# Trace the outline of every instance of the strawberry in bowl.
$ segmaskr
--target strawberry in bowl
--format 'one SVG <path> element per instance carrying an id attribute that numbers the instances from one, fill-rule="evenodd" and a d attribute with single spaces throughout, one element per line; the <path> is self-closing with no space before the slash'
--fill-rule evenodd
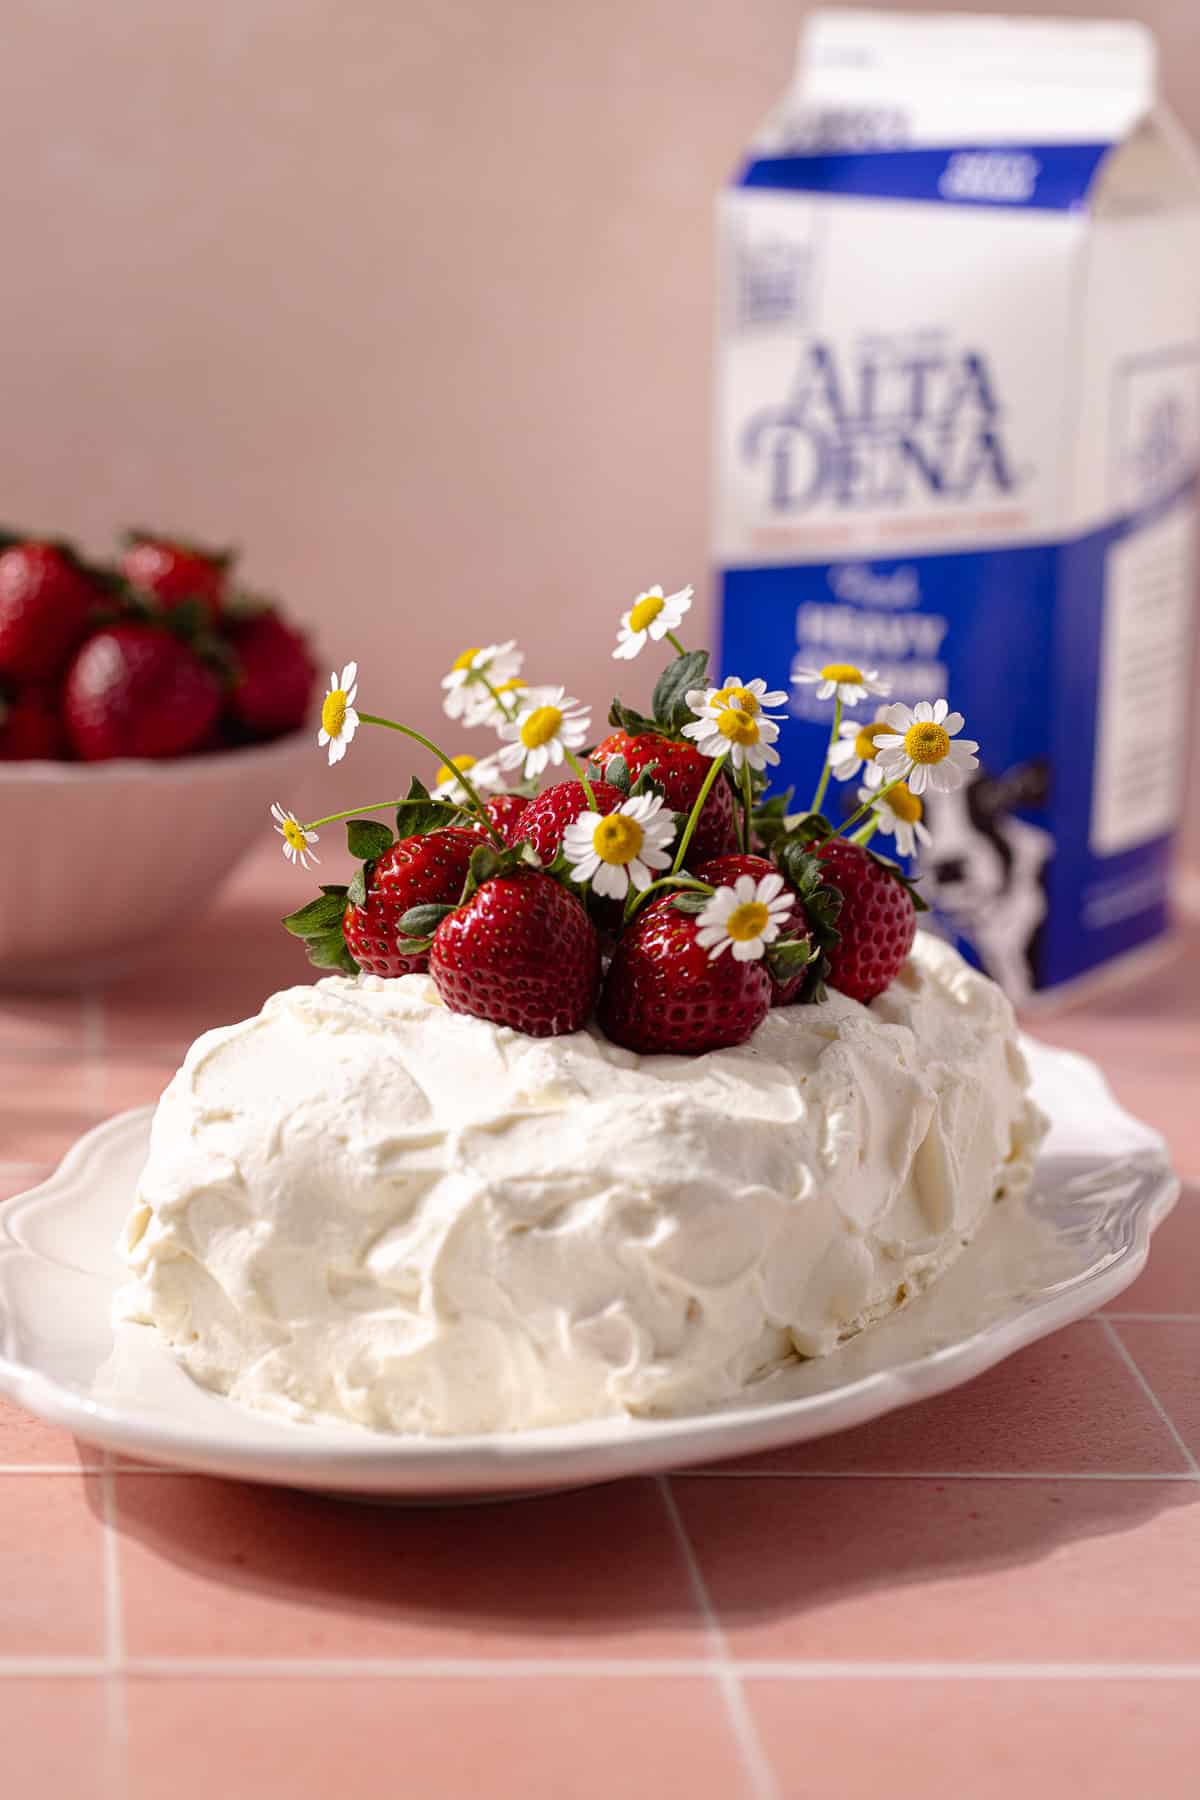
<path id="1" fill-rule="evenodd" d="M 90 563 L 67 543 L 11 534 L 0 537 L 0 800 L 7 836 L 23 845 L 23 856 L 0 859 L 0 987 L 35 988 L 103 978 L 210 894 L 254 840 L 256 821 L 300 757 L 316 672 L 305 638 L 275 607 L 231 590 L 232 559 L 140 532 L 114 567 Z"/>

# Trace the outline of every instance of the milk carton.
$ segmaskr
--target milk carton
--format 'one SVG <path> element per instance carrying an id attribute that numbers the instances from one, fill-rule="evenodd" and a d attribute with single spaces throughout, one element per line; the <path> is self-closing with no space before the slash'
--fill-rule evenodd
<path id="1" fill-rule="evenodd" d="M 1200 191 L 1193 153 L 1156 95 L 1154 41 L 1140 26 L 825 10 L 810 17 L 793 84 L 721 205 L 722 306 L 719 369 L 716 550 L 721 586 L 721 670 L 786 686 L 790 669 L 842 661 L 880 670 L 899 701 L 948 696 L 982 746 L 980 776 L 958 794 L 931 799 L 923 888 L 943 929 L 1017 997 L 1079 977 L 1165 930 L 1169 849 L 1182 798 L 1200 409 Z M 799 686 L 780 740 L 784 779 L 808 780 L 828 732 L 830 707 Z"/>

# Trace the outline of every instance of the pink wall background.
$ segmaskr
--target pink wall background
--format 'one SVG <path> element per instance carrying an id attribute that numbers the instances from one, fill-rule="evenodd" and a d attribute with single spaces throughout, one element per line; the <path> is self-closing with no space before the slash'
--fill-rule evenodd
<path id="1" fill-rule="evenodd" d="M 360 658 L 363 701 L 431 726 L 437 717 L 436 676 L 462 644 L 514 632 L 530 647 L 533 678 L 560 679 L 598 704 L 610 696 L 614 618 L 640 584 L 707 582 L 714 194 L 789 72 L 802 6 L 790 0 L 289 0 L 9 1 L 0 71 L 0 166 L 5 172 L 4 278 L 0 285 L 3 516 L 15 523 L 73 534 L 100 550 L 117 523 L 146 522 L 244 546 L 247 578 L 277 590 L 314 626 L 327 661 Z M 1193 1 L 1009 3 L 1012 11 L 1142 16 L 1159 31 L 1168 96 L 1200 136 L 1200 54 Z M 375 738 L 355 747 L 358 780 L 313 769 L 312 792 L 290 798 L 300 808 L 373 785 L 392 749 Z"/>

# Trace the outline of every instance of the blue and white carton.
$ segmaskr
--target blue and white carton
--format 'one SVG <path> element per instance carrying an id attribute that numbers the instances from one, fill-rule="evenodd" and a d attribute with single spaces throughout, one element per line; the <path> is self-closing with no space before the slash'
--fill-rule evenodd
<path id="1" fill-rule="evenodd" d="M 819 11 L 804 30 L 795 81 L 720 204 L 722 287 L 718 382 L 716 551 L 721 591 L 721 669 L 786 687 L 791 670 L 837 662 L 878 670 L 902 702 L 948 696 L 982 746 L 979 775 L 958 793 L 929 801 L 934 844 L 921 869 L 936 924 L 1017 998 L 1071 981 L 1152 940 L 1166 929 L 1169 853 L 1183 792 L 1200 420 L 1200 176 L 1192 150 L 1157 96 L 1154 41 L 1139 25 Z M 810 781 L 829 728 L 829 706 L 798 686 L 780 740 L 783 780 Z"/>

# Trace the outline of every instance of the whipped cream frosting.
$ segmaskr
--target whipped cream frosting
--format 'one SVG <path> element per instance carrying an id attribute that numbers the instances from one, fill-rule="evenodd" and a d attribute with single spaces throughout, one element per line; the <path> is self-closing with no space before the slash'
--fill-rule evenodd
<path id="1" fill-rule="evenodd" d="M 274 994 L 256 1018 L 199 1037 L 162 1098 L 123 1250 L 135 1278 L 119 1310 L 158 1327 L 196 1380 L 241 1402 L 294 1418 L 339 1418 L 394 1431 L 453 1434 L 535 1427 L 609 1415 L 678 1412 L 725 1402 L 791 1354 L 821 1355 L 928 1284 L 968 1243 L 996 1196 L 1025 1186 L 1043 1129 L 1007 1000 L 947 945 L 921 934 L 901 976 L 868 1008 L 834 992 L 823 1006 L 775 1009 L 746 1045 L 693 1058 L 633 1055 L 591 1030 L 543 1041 L 445 1010 L 428 977 L 332 979 Z"/>

